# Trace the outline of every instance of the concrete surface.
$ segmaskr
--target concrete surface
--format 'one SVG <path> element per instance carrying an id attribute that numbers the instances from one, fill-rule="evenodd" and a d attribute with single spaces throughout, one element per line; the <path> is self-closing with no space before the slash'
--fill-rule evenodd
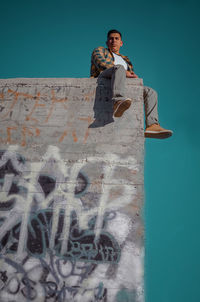
<path id="1" fill-rule="evenodd" d="M 105 302 L 144 302 L 143 281 L 143 268 L 144 246 L 142 212 L 144 182 L 143 177 L 144 148 L 143 119 L 143 84 L 141 79 L 127 79 L 127 93 L 134 101 L 122 117 L 113 119 L 109 80 L 83 79 L 0 79 L 0 233 L 0 302 L 22 301 L 49 302 L 57 301 L 84 302 L 98 301 Z"/>

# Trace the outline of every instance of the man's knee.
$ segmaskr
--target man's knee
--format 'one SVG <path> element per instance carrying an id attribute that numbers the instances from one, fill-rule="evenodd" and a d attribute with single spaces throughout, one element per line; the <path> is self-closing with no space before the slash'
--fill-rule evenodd
<path id="1" fill-rule="evenodd" d="M 126 71 L 123 65 L 117 64 L 118 65 L 114 65 L 114 69 L 115 71 L 120 70 L 118 71 L 125 72 Z"/>

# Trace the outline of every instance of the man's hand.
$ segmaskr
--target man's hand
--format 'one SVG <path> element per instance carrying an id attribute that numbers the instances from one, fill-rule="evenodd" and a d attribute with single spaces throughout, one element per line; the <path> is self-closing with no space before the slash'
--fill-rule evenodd
<path id="1" fill-rule="evenodd" d="M 131 71 L 130 73 L 130 71 L 126 71 L 126 77 L 129 78 L 138 78 L 138 77 L 135 73 Z"/>

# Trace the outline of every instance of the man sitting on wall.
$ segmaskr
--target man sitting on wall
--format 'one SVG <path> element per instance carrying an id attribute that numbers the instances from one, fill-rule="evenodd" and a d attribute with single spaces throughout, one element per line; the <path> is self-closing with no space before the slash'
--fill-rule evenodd
<path id="1" fill-rule="evenodd" d="M 97 77 L 99 76 L 111 79 L 112 99 L 114 103 L 114 117 L 121 117 L 123 114 L 131 105 L 132 100 L 126 96 L 125 87 L 125 82 L 126 78 L 138 78 L 138 76 L 134 73 L 132 64 L 131 63 L 127 56 L 124 56 L 119 53 L 120 49 L 123 44 L 122 40 L 122 36 L 120 32 L 116 30 L 110 30 L 107 35 L 107 43 L 108 48 L 100 47 L 93 50 L 91 61 L 91 77 Z M 167 138 L 171 136 L 173 132 L 171 130 L 167 130 L 161 127 L 158 122 L 157 101 L 157 95 L 156 91 L 149 87 L 144 86 L 143 94 L 145 110 L 145 123 L 146 121 L 145 137 L 158 138 Z"/>

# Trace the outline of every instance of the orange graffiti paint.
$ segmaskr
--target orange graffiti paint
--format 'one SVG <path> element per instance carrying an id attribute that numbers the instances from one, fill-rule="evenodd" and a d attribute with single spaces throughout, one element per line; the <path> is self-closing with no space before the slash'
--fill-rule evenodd
<path id="1" fill-rule="evenodd" d="M 78 140 L 76 133 L 76 131 L 72 131 L 72 134 L 74 142 L 77 142 Z"/>
<path id="2" fill-rule="evenodd" d="M 54 110 L 55 106 L 57 103 L 61 103 L 63 105 L 64 109 L 67 109 L 67 107 L 65 103 L 68 101 L 68 98 L 58 99 L 56 99 L 55 95 L 55 91 L 53 90 L 51 90 L 51 94 L 52 96 L 51 100 L 51 104 L 49 112 L 45 121 L 46 124 L 50 118 L 51 117 Z"/>
<path id="3" fill-rule="evenodd" d="M 2 118 L 5 118 L 11 113 L 18 101 L 19 96 L 23 96 L 24 98 L 28 98 L 32 99 L 34 98 L 33 96 L 28 94 L 22 93 L 17 92 L 10 89 L 9 88 L 7 92 L 13 94 L 13 101 L 9 109 L 8 108 L 8 112 L 4 115 L 3 114 Z"/>
<path id="4" fill-rule="evenodd" d="M 59 142 L 62 142 L 65 136 L 67 136 L 67 130 L 65 130 L 59 139 Z"/>
<path id="5" fill-rule="evenodd" d="M 7 127 L 7 143 L 11 144 L 15 144 L 16 142 L 17 141 L 12 141 L 11 137 L 12 135 L 11 131 L 13 130 L 17 130 L 17 127 Z"/>
<path id="6" fill-rule="evenodd" d="M 92 123 L 93 119 L 92 120 L 91 116 L 89 116 L 84 118 L 80 118 L 78 119 L 83 120 L 88 122 L 88 126 Z M 85 144 L 89 135 L 89 130 L 91 130 L 87 127 L 83 142 Z"/>
<path id="7" fill-rule="evenodd" d="M 26 117 L 26 121 L 30 121 L 31 120 L 35 122 L 36 123 L 38 123 L 38 120 L 37 119 L 32 117 L 33 114 L 37 107 L 45 107 L 45 104 L 39 104 L 40 96 L 40 91 L 39 93 L 38 91 L 37 96 L 35 100 L 35 103 L 31 111 Z"/>
<path id="8" fill-rule="evenodd" d="M 22 147 L 26 146 L 27 142 L 26 143 L 27 137 L 28 136 L 39 136 L 40 134 L 40 130 L 37 128 L 32 128 L 34 129 L 31 132 L 32 129 L 28 128 L 29 127 L 24 126 L 23 128 L 22 126 L 22 138 L 21 145 Z M 35 132 L 34 131 L 33 133 L 34 130 Z"/>

